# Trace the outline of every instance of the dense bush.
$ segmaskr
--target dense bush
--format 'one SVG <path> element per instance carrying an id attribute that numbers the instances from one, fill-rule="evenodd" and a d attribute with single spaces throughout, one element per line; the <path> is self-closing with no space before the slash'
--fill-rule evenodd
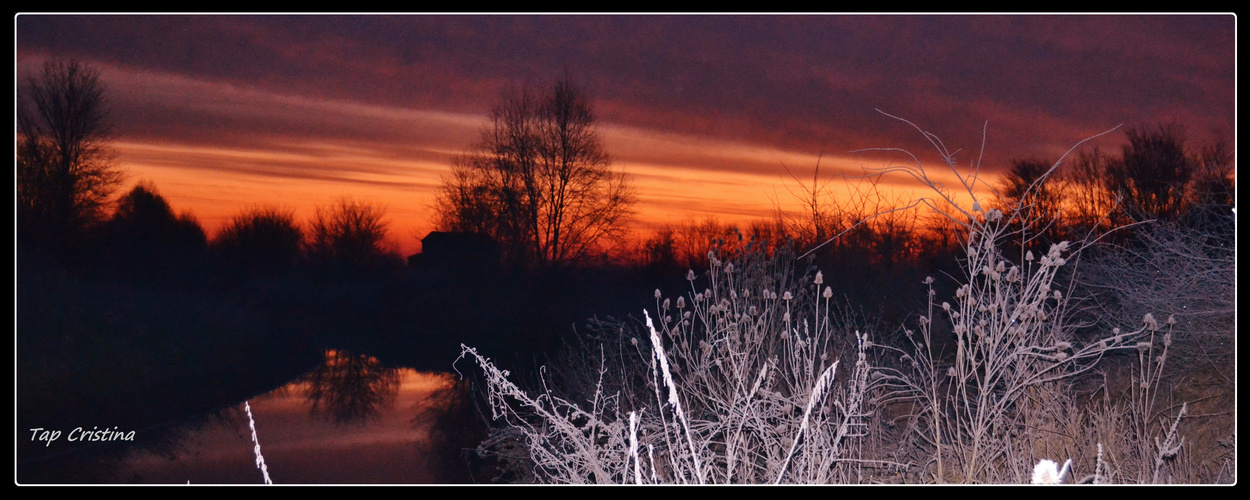
<path id="1" fill-rule="evenodd" d="M 270 207 L 249 209 L 233 217 L 213 242 L 213 248 L 225 269 L 242 275 L 269 274 L 279 274 L 290 271 L 298 260 L 304 235 L 296 223 L 292 212 Z"/>
<path id="2" fill-rule="evenodd" d="M 101 228 L 104 238 L 95 252 L 102 260 L 100 267 L 114 278 L 150 284 L 154 282 L 177 283 L 193 287 L 199 280 L 207 244 L 205 233 L 195 218 L 188 213 L 176 215 L 169 204 L 150 183 L 139 183 L 118 200 L 116 212 Z"/>

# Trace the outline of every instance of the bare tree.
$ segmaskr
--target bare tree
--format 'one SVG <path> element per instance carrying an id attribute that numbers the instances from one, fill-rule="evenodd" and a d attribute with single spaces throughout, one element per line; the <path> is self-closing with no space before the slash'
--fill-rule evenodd
<path id="1" fill-rule="evenodd" d="M 1102 234 L 1112 228 L 1110 215 L 1114 212 L 1118 204 L 1116 194 L 1109 191 L 1105 181 L 1107 165 L 1115 159 L 1095 146 L 1091 149 L 1079 151 L 1067 171 L 1062 173 L 1064 199 L 1062 203 L 1064 216 L 1070 233 L 1075 236 L 1090 232 Z"/>
<path id="2" fill-rule="evenodd" d="M 1112 155 L 1096 148 L 1078 153 L 1074 161 L 1030 194 L 1027 205 L 1044 220 L 1062 221 L 1062 227 L 1053 228 L 1065 232 L 1068 239 L 1081 238 L 1090 233 L 1101 234 L 1117 224 L 1126 224 L 1134 220 L 1155 220 L 1196 225 L 1212 230 L 1228 232 L 1232 227 L 1224 227 L 1233 199 L 1235 153 L 1227 140 L 1220 140 L 1197 151 L 1187 147 L 1182 127 L 1176 123 L 1152 127 L 1139 126 L 1126 131 L 1128 142 L 1122 146 L 1119 155 Z M 1022 193 L 1019 189 L 1041 170 L 1041 166 L 1017 162 L 1007 176 L 1003 191 L 1008 201 L 1015 202 Z"/>
<path id="3" fill-rule="evenodd" d="M 457 160 L 436 201 L 440 230 L 481 232 L 497 239 L 509 260 L 553 267 L 584 259 L 602 239 L 621 236 L 623 220 L 632 213 L 633 194 L 623 173 L 613 171 L 596 133 L 591 105 L 586 96 L 566 78 L 556 83 L 548 93 L 540 95 L 528 89 L 507 97 L 491 112 L 491 126 L 483 131 L 481 141 Z"/>
<path id="4" fill-rule="evenodd" d="M 388 223 L 385 219 L 385 211 L 380 207 L 346 198 L 342 198 L 332 205 L 318 207 L 311 224 L 309 239 L 309 252 L 314 261 L 342 268 L 358 270 L 381 264 L 388 253 L 384 246 Z"/>
<path id="5" fill-rule="evenodd" d="M 1013 161 L 1003 182 L 1001 192 L 1006 201 L 1029 207 L 1039 215 L 1049 219 L 1058 217 L 1058 206 L 1060 202 L 1060 194 L 1056 188 L 1057 180 L 1050 175 L 1052 167 L 1056 162 L 1038 159 L 1025 159 Z"/>
<path id="6" fill-rule="evenodd" d="M 1018 225 L 1024 233 L 1021 242 L 1033 249 L 1045 249 L 1048 245 L 1057 243 L 1067 238 L 1066 221 L 1062 216 L 1063 196 L 1066 180 L 1056 175 L 1055 161 L 1032 158 L 1013 160 L 1000 186 L 1001 210 L 1013 216 L 1011 222 Z"/>
<path id="7" fill-rule="evenodd" d="M 54 244 L 59 244 L 85 226 L 101 219 L 109 198 L 121 180 L 121 174 L 115 165 L 109 143 L 113 133 L 103 86 L 98 71 L 75 62 L 46 62 L 42 73 L 26 82 L 25 93 L 18 101 L 16 171 L 18 223 Z"/>
<path id="8" fill-rule="evenodd" d="M 1196 160 L 1196 170 L 1191 184 L 1190 205 L 1186 224 L 1211 234 L 1222 236 L 1231 245 L 1235 219 L 1229 216 L 1235 204 L 1235 151 L 1227 139 L 1221 139 L 1204 148 Z"/>
<path id="9" fill-rule="evenodd" d="M 801 204 L 802 208 L 798 214 L 787 213 L 777 206 L 777 214 L 779 221 L 795 239 L 800 249 L 806 249 L 824 242 L 833 234 L 839 232 L 845 224 L 843 219 L 844 213 L 838 203 L 836 197 L 828 192 L 828 181 L 821 182 L 819 174 L 821 155 L 817 159 L 812 176 L 812 183 L 810 187 L 783 164 L 787 172 L 798 186 L 798 191 L 786 185 L 793 198 Z"/>
<path id="10" fill-rule="evenodd" d="M 1154 128 L 1138 127 L 1126 129 L 1129 143 L 1122 147 L 1122 157 L 1108 163 L 1104 172 L 1108 190 L 1119 196 L 1130 218 L 1175 220 L 1185 207 L 1187 188 L 1195 173 L 1195 161 L 1186 153 L 1184 131 L 1180 125 L 1172 124 Z"/>
<path id="11" fill-rule="evenodd" d="M 1196 161 L 1196 170 L 1194 174 L 1191 204 L 1198 206 L 1232 206 L 1235 197 L 1234 186 L 1235 160 L 1236 156 L 1232 145 L 1225 139 L 1219 139 L 1214 143 L 1204 148 Z"/>

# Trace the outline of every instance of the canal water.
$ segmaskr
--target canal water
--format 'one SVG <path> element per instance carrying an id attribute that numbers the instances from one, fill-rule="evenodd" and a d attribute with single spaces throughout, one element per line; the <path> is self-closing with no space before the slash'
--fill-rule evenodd
<path id="1" fill-rule="evenodd" d="M 464 398 L 453 374 L 418 372 L 408 368 L 384 368 L 372 357 L 329 351 L 324 365 L 309 375 L 247 402 L 269 478 L 276 484 L 452 484 L 473 482 L 462 448 L 472 447 L 473 425 L 481 425 L 458 405 Z M 175 443 L 160 450 L 143 450 L 130 453 L 116 465 L 113 480 L 117 483 L 168 484 L 263 484 L 244 403 L 221 412 L 221 416 L 187 431 Z"/>

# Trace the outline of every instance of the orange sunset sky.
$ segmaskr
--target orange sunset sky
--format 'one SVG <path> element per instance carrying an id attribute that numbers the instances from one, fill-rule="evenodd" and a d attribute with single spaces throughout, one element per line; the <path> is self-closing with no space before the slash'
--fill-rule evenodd
<path id="1" fill-rule="evenodd" d="M 853 186 L 850 177 L 907 160 L 902 154 L 854 151 L 870 148 L 902 148 L 915 153 L 943 183 L 953 182 L 920 132 L 876 110 L 908 119 L 940 137 L 964 168 L 980 159 L 982 176 L 990 183 L 1013 158 L 1056 158 L 1079 141 L 1121 124 L 1181 123 L 1195 148 L 1235 134 L 1235 17 L 1229 14 L 1181 15 L 65 15 L 18 14 L 15 18 L 15 91 L 49 59 L 74 59 L 97 68 L 108 88 L 118 164 L 127 177 L 120 191 L 149 180 L 178 212 L 192 212 L 211 237 L 233 215 L 253 205 L 286 207 L 305 221 L 317 207 L 345 196 L 386 206 L 395 248 L 411 254 L 428 230 L 435 193 L 454 156 L 471 146 L 502 93 L 522 85 L 546 85 L 566 72 L 592 98 L 604 147 L 617 167 L 630 175 L 639 197 L 634 225 L 638 232 L 713 216 L 727 222 L 774 217 L 776 209 L 796 210 L 792 174 L 808 182 L 819 157 L 821 175 L 835 191 Z M 927 196 L 905 175 L 880 179 L 893 197 Z M 1119 150 L 1122 132 L 1091 140 L 1089 147 Z"/>

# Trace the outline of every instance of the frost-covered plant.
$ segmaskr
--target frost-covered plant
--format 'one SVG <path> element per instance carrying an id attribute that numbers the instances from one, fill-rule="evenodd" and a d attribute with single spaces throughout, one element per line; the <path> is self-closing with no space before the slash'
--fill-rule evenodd
<path id="1" fill-rule="evenodd" d="M 1137 371 L 1130 377 L 1129 397 L 1126 403 L 1111 406 L 1112 410 L 1122 413 L 1126 422 L 1125 428 L 1121 430 L 1128 444 L 1122 451 L 1122 463 L 1119 472 L 1122 480 L 1143 483 L 1159 483 L 1166 461 L 1176 457 L 1181 450 L 1184 441 L 1177 432 L 1177 427 L 1188 411 L 1188 403 L 1183 403 L 1173 419 L 1165 411 L 1156 411 L 1156 403 L 1163 370 L 1173 343 L 1172 327 L 1177 321 L 1170 315 L 1163 326 L 1148 312 L 1141 320 L 1150 336 L 1134 344 L 1137 350 Z"/>
<path id="2" fill-rule="evenodd" d="M 970 238 L 965 282 L 956 289 L 954 303 L 935 304 L 931 279 L 928 313 L 919 318 L 919 333 L 905 332 L 913 344 L 910 359 L 911 371 L 904 376 L 905 383 L 923 402 L 921 427 L 935 449 L 939 478 L 945 477 L 948 464 L 958 471 L 956 478 L 967 481 L 1000 481 L 991 469 L 1006 453 L 1026 390 L 1070 378 L 1090 370 L 1109 350 L 1133 348 L 1132 341 L 1146 329 L 1113 335 L 1080 346 L 1072 334 L 1072 326 L 1064 319 L 1068 303 L 1056 280 L 1059 268 L 1066 264 L 1066 243 L 1055 244 L 1038 259 L 1027 252 L 1022 266 L 1006 261 L 991 238 L 1003 234 L 989 228 L 984 239 Z M 933 326 L 935 321 L 944 321 L 954 336 L 951 354 L 937 351 Z"/>
<path id="3" fill-rule="evenodd" d="M 1040 400 L 1049 406 L 1022 412 L 1019 424 L 1022 428 L 1012 444 L 1017 448 L 1031 448 L 1044 442 L 1049 453 L 1064 453 L 1073 459 L 1073 470 L 1090 471 L 1079 483 L 1151 483 L 1195 480 L 1193 472 L 1187 469 L 1190 458 L 1182 456 L 1184 440 L 1178 431 L 1178 424 L 1189 412 L 1187 403 L 1159 410 L 1156 404 L 1161 374 L 1172 340 L 1170 331 L 1165 331 L 1175 320 L 1162 325 L 1151 316 L 1145 316 L 1141 321 L 1151 333 L 1134 344 L 1137 354 L 1137 366 L 1129 381 L 1129 387 L 1125 398 L 1113 400 L 1104 388 L 1102 401 L 1080 406 L 1063 392 L 1052 390 L 1030 390 L 1030 395 L 1047 394 Z M 1048 423 L 1053 424 L 1054 416 L 1065 420 L 1056 426 L 1047 428 Z"/>
<path id="4" fill-rule="evenodd" d="M 771 482 L 826 483 L 845 479 L 851 460 L 849 443 L 864 434 L 865 396 L 870 391 L 869 366 L 864 352 L 872 342 L 831 313 L 833 291 L 824 285 L 821 272 L 795 277 L 793 257 L 782 250 L 781 255 L 750 254 L 730 262 L 722 262 L 711 255 L 707 286 L 701 289 L 691 280 L 690 304 L 657 298 L 657 306 L 664 318 L 660 323 L 661 341 L 669 344 L 678 392 L 690 414 L 703 416 L 697 427 L 704 429 L 702 447 L 713 452 L 702 462 L 711 463 L 711 482 Z M 850 345 L 858 346 L 846 361 L 850 369 L 835 375 L 840 349 L 850 350 Z"/>
<path id="5" fill-rule="evenodd" d="M 270 478 L 258 440 L 255 423 L 250 406 L 250 401 L 245 401 L 245 410 L 248 420 L 251 433 L 251 438 L 254 444 L 254 453 L 256 457 L 256 464 L 258 469 L 262 472 L 262 476 L 265 484 L 273 484 Z"/>
<path id="6" fill-rule="evenodd" d="M 1207 233 L 1198 226 L 1187 226 L 1166 222 L 1153 222 L 1136 230 L 1134 240 L 1115 246 L 1101 246 L 1091 259 L 1087 260 L 1077 281 L 1097 300 L 1090 310 L 1102 329 L 1147 324 L 1151 337 L 1139 340 L 1136 364 L 1124 400 L 1104 401 L 1095 410 L 1102 421 L 1116 420 L 1121 424 L 1102 433 L 1109 465 L 1106 477 L 1112 482 L 1204 481 L 1210 474 L 1219 477 L 1221 472 L 1191 470 L 1191 463 L 1201 466 L 1203 457 L 1183 453 L 1177 424 L 1187 412 L 1207 414 L 1200 435 L 1232 435 L 1235 416 L 1234 394 L 1235 384 L 1235 242 L 1230 236 Z M 1166 388 L 1176 380 L 1212 380 L 1215 385 L 1191 384 L 1177 392 L 1186 394 L 1196 406 L 1158 403 L 1161 393 L 1167 398 L 1175 397 Z M 1218 450 L 1222 443 L 1210 441 L 1208 450 Z M 1236 463 L 1230 453 L 1221 461 Z M 1170 358 L 1169 369 L 1164 374 L 1164 362 Z"/>
<path id="7" fill-rule="evenodd" d="M 1166 222 L 1154 222 L 1141 227 L 1132 243 L 1103 248 L 1085 267 L 1079 281 L 1098 301 L 1098 307 L 1093 311 L 1104 328 L 1121 327 L 1126 324 L 1134 324 L 1147 313 L 1159 314 L 1167 310 L 1176 320 L 1171 328 L 1177 340 L 1172 352 L 1183 364 L 1216 368 L 1231 384 L 1235 335 L 1235 248 L 1231 239 L 1203 232 L 1197 229 Z"/>
<path id="8" fill-rule="evenodd" d="M 600 483 L 619 483 L 625 476 L 629 445 L 626 429 L 614 397 L 598 390 L 584 411 L 578 403 L 556 396 L 544 385 L 543 392 L 532 396 L 508 380 L 509 372 L 498 368 L 473 348 L 462 346 L 462 357 L 471 357 L 485 372 L 491 417 L 499 424 L 480 448 L 498 454 L 518 472 L 524 474 L 520 479 L 569 484 Z"/>
<path id="9" fill-rule="evenodd" d="M 937 149 L 972 205 L 962 204 L 933 180 L 917 158 L 907 153 L 912 163 L 883 170 L 906 174 L 933 190 L 952 211 L 943 214 L 961 227 L 964 252 L 954 294 L 949 300 L 938 299 L 931 277 L 924 280 L 928 288 L 927 311 L 918 317 L 917 331 L 904 329 L 911 348 L 899 349 L 901 369 L 885 377 L 894 390 L 889 399 L 915 403 L 914 426 L 933 453 L 933 476 L 936 481 L 1008 482 L 1014 479 L 1006 466 L 1012 438 L 1019 429 L 1019 410 L 1027 390 L 1074 377 L 1091 369 L 1109 350 L 1132 349 L 1147 327 L 1131 332 L 1116 332 L 1093 341 L 1079 342 L 1074 334 L 1071 273 L 1063 270 L 1073 267 L 1088 242 L 1060 242 L 1034 253 L 1034 243 L 1021 228 L 1037 226 L 1018 204 L 1012 213 L 984 209 L 979 199 L 977 164 L 963 172 L 937 136 L 921 131 Z M 934 210 L 940 205 L 925 201 Z"/>
<path id="10" fill-rule="evenodd" d="M 1029 433 L 1031 421 L 1040 402 L 1052 401 L 1067 412 L 1066 423 L 1101 417 L 1076 410 L 1066 385 L 1091 370 L 1111 351 L 1137 349 L 1141 339 L 1159 328 L 1151 316 L 1140 327 L 1076 336 L 1075 309 L 1086 305 L 1074 295 L 1077 262 L 1093 241 L 1065 241 L 1041 247 L 1025 228 L 1038 227 L 1022 206 L 986 210 L 981 203 L 977 166 L 962 172 L 937 136 L 921 131 L 937 149 L 971 203 L 962 203 L 938 184 L 909 152 L 912 164 L 880 171 L 907 174 L 939 195 L 937 200 L 919 200 L 961 228 L 962 256 L 952 296 L 939 298 L 934 278 L 926 279 L 928 298 L 915 326 L 903 329 L 901 345 L 879 345 L 837 315 L 821 272 L 795 273 L 793 254 L 748 252 L 723 262 L 712 252 L 706 276 L 689 273 L 690 293 L 673 298 L 656 289 L 654 316 L 646 312 L 644 329 L 621 321 L 600 324 L 597 349 L 583 349 L 569 358 L 559 388 L 544 377 L 536 396 L 519 388 L 474 349 L 463 347 L 463 356 L 474 358 L 484 371 L 496 429 L 481 449 L 498 451 L 531 481 L 572 483 L 821 483 L 862 481 L 864 467 L 909 468 L 925 480 L 976 482 L 1027 482 L 1040 454 L 1014 441 Z M 908 424 L 897 450 L 887 454 L 872 432 L 894 424 L 881 413 L 903 406 Z M 1151 394 L 1141 394 L 1135 405 L 1142 410 L 1132 438 L 1141 444 L 1160 429 Z M 1154 480 L 1168 458 L 1181 449 L 1176 424 L 1149 449 Z M 1103 458 L 1101 439 L 1094 476 L 1097 483 L 1115 476 L 1114 457 Z M 1144 364 L 1143 387 L 1156 386 L 1164 352 L 1154 365 Z M 870 355 L 897 357 L 892 368 L 870 360 Z M 1039 479 L 1059 479 L 1064 475 L 1045 466 Z"/>
<path id="11" fill-rule="evenodd" d="M 474 358 L 484 371 L 498 438 L 483 444 L 487 449 L 505 442 L 508 435 L 529 450 L 524 459 L 534 481 L 569 483 L 831 483 L 851 480 L 853 469 L 865 463 L 855 444 L 863 437 L 872 385 L 866 351 L 872 346 L 868 335 L 853 331 L 830 314 L 832 291 L 824 287 L 822 273 L 795 278 L 793 254 L 767 256 L 761 252 L 749 252 L 727 263 L 710 254 L 706 282 L 689 273 L 691 292 L 674 300 L 657 290 L 655 318 L 647 310 L 641 335 L 630 324 L 614 324 L 618 340 L 601 343 L 597 373 L 581 369 L 582 396 L 557 396 L 545 378 L 538 396 L 521 390 L 474 349 L 464 347 L 464 355 Z M 614 345 L 633 351 L 631 359 L 612 352 Z M 595 352 L 582 351 L 582 360 Z"/>

